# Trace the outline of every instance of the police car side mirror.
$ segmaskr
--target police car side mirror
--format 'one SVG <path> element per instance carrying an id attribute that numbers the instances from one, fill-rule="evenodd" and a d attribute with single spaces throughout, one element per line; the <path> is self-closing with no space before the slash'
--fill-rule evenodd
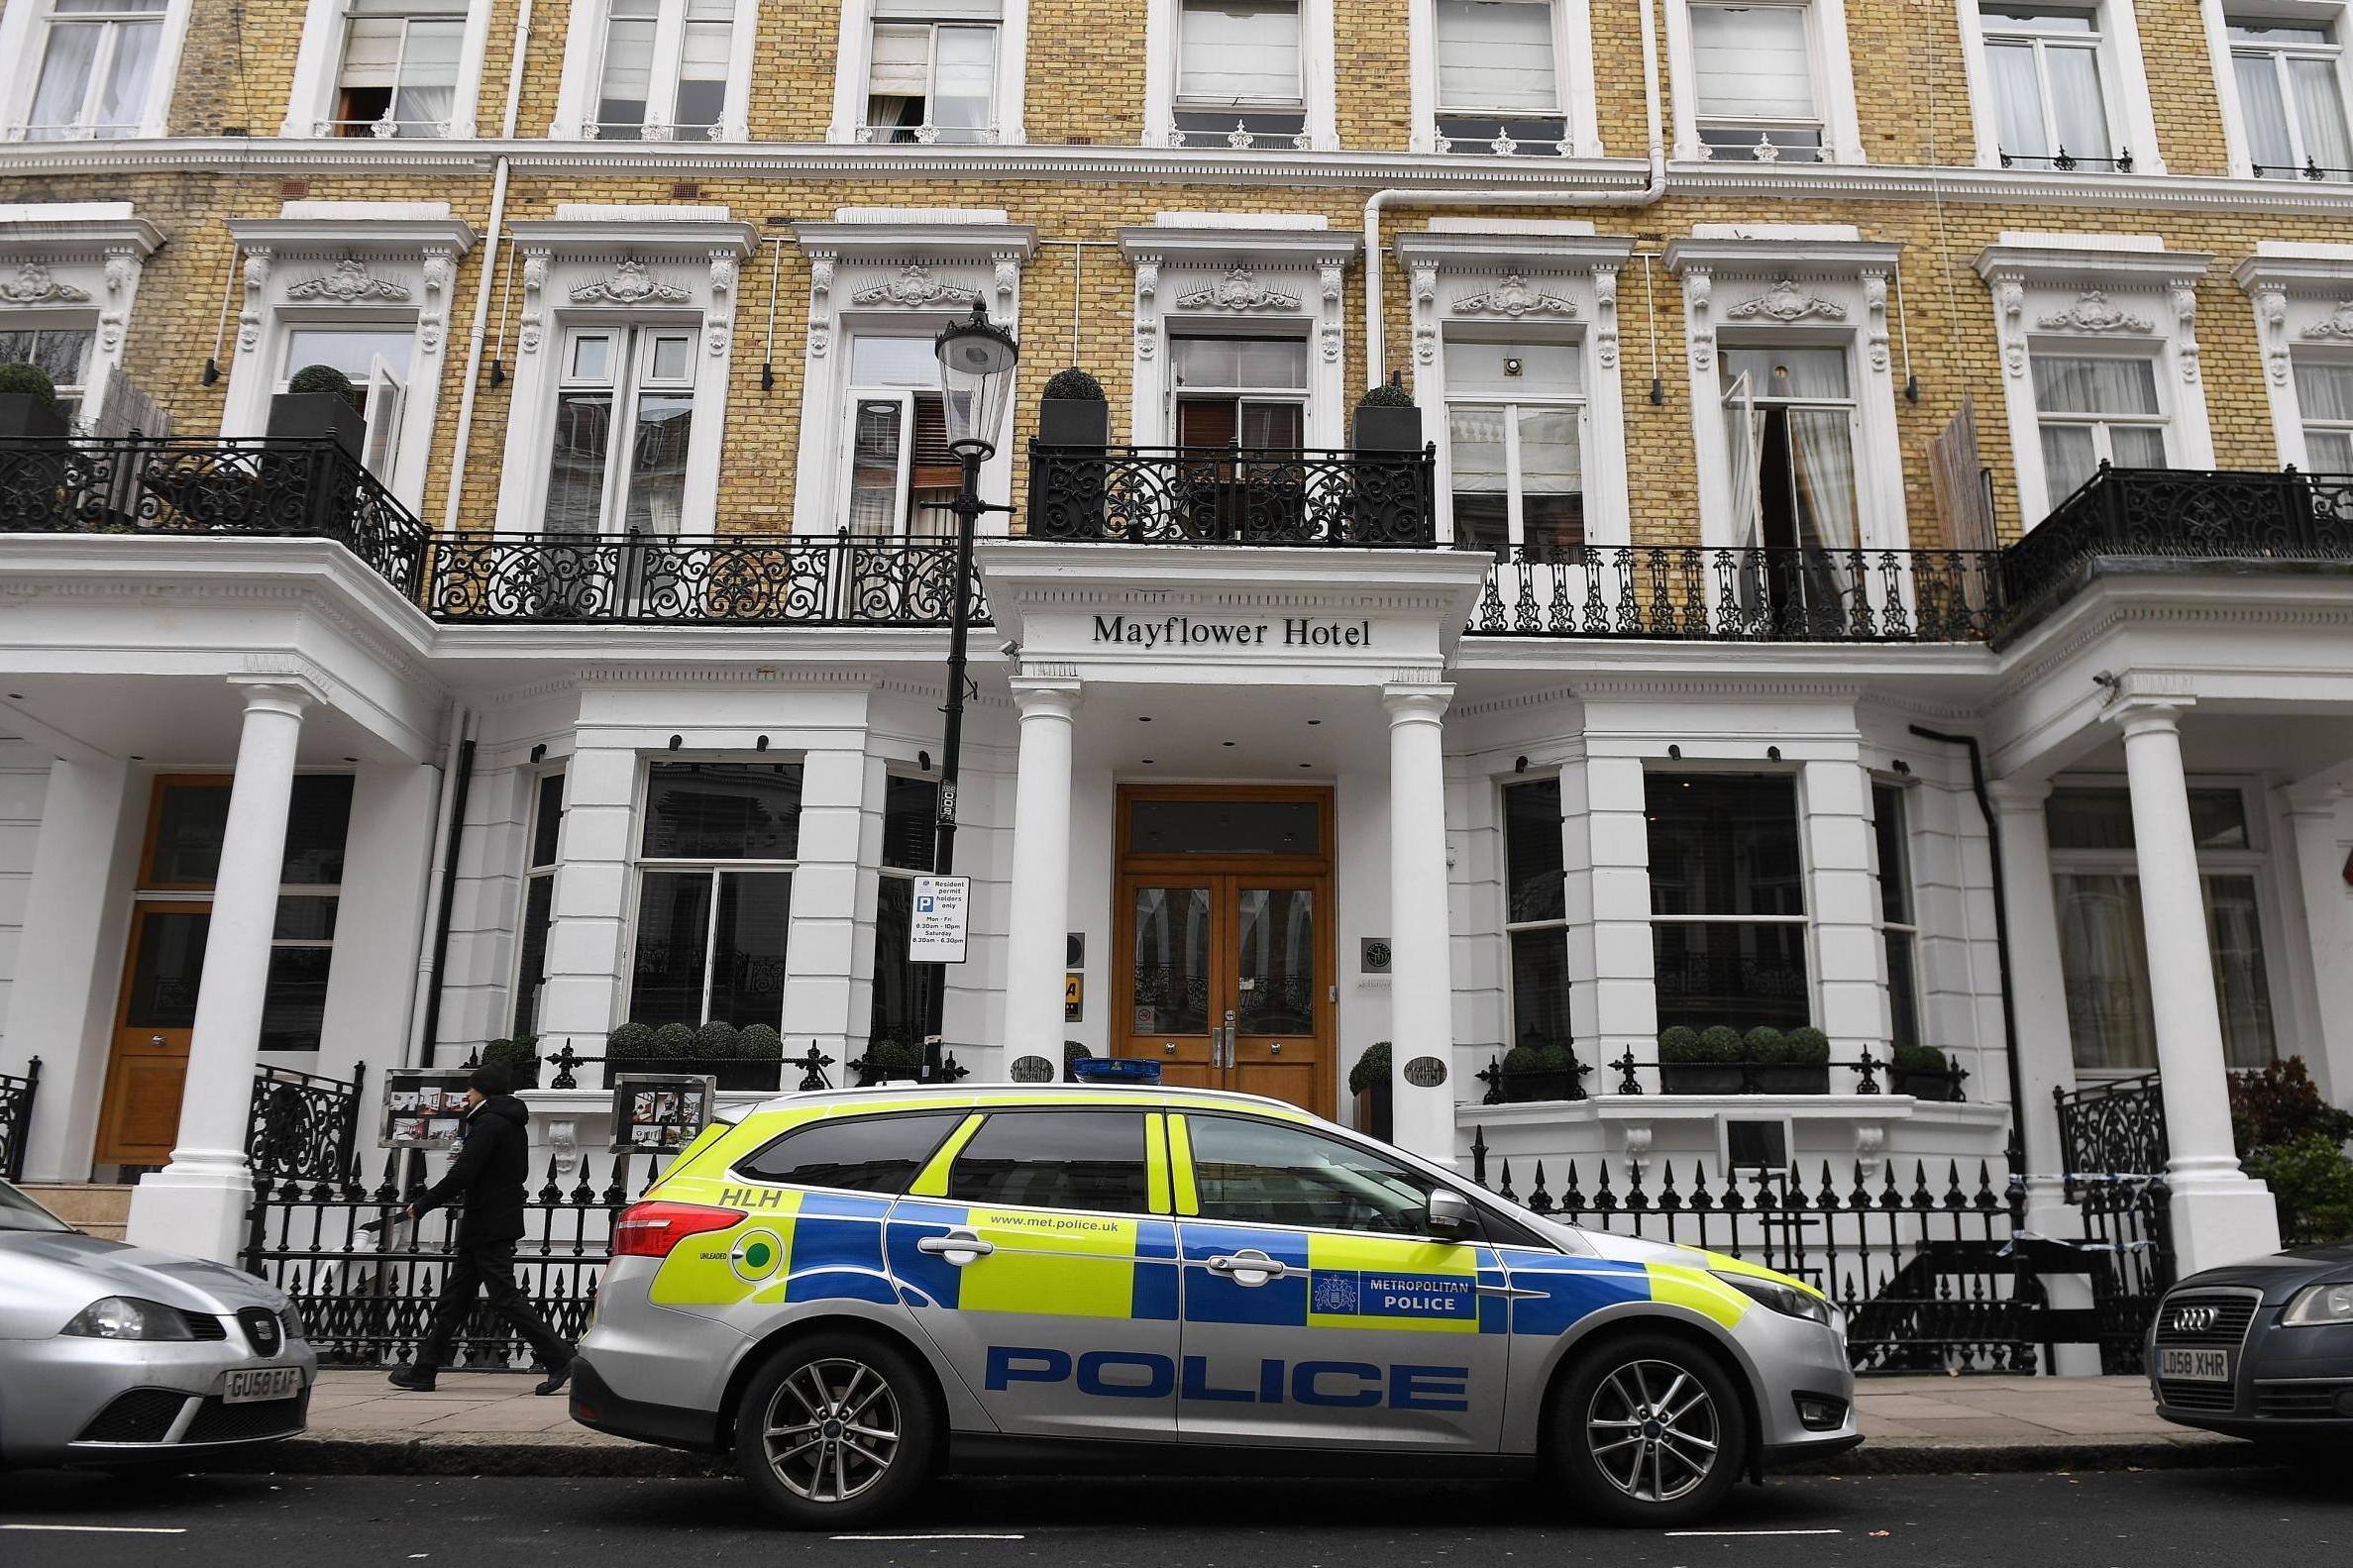
<path id="1" fill-rule="evenodd" d="M 1429 1233 L 1436 1236 L 1463 1237 L 1475 1233 L 1477 1226 L 1475 1209 L 1468 1200 L 1450 1189 L 1439 1188 L 1432 1191 L 1428 1201 L 1427 1218 Z"/>

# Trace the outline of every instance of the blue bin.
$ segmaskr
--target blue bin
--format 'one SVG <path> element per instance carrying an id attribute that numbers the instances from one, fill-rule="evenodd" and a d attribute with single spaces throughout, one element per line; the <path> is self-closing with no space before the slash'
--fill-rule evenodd
<path id="1" fill-rule="evenodd" d="M 1157 1060 L 1145 1058 L 1089 1058 L 1079 1059 L 1072 1067 L 1072 1075 L 1079 1083 L 1157 1087 L 1161 1081 L 1161 1065 Z"/>

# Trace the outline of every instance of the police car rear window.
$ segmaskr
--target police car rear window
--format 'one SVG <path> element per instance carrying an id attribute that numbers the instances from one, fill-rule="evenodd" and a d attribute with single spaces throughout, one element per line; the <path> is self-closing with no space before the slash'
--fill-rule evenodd
<path id="1" fill-rule="evenodd" d="M 993 1113 L 958 1153 L 950 1168 L 948 1197 L 954 1201 L 1005 1206 L 1148 1212 L 1144 1118 L 1138 1111 L 1055 1109 Z"/>
<path id="2" fill-rule="evenodd" d="M 831 1118 L 792 1130 L 736 1164 L 737 1173 L 764 1181 L 873 1193 L 901 1194 L 967 1112 L 944 1110 Z"/>

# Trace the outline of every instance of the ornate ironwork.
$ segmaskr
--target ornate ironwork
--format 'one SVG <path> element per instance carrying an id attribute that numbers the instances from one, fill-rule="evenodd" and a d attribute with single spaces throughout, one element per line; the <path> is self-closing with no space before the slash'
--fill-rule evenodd
<path id="1" fill-rule="evenodd" d="M 249 1118 L 248 1155 L 257 1177 L 312 1182 L 330 1180 L 347 1167 L 355 1143 L 366 1078 L 366 1065 L 356 1064 L 352 1079 L 344 1081 L 277 1067 L 264 1068 L 255 1074 Z"/>
<path id="2" fill-rule="evenodd" d="M 1989 1163 L 1980 1161 L 1973 1183 L 1952 1159 L 1940 1188 L 1916 1159 L 1907 1192 L 1895 1160 L 1874 1173 L 1857 1160 L 1843 1182 L 1825 1160 L 1811 1189 L 1799 1166 L 1714 1175 L 1696 1159 L 1680 1177 L 1670 1161 L 1591 1162 L 1592 1188 L 1576 1159 L 1551 1162 L 1563 1175 L 1555 1191 L 1543 1160 L 1535 1161 L 1527 1188 L 1517 1187 L 1510 1159 L 1499 1160 L 1475 1126 L 1471 1149 L 1473 1181 L 1536 1210 L 1584 1227 L 1727 1253 L 1801 1278 L 1831 1296 L 1848 1317 L 1850 1358 L 1858 1373 L 2018 1373 L 2035 1371 L 2046 1332 L 2047 1292 L 2013 1242 L 2025 1225 L 2022 1185 L 1992 1186 Z"/>
<path id="3" fill-rule="evenodd" d="M 2104 1373 L 2123 1375 L 2143 1372 L 2145 1332 L 2160 1299 L 2175 1281 L 2176 1261 L 2170 1226 L 2170 1193 L 2165 1178 L 2170 1152 L 2159 1074 L 2153 1073 L 2053 1093 L 2066 1171 L 2062 1175 L 2066 1198 L 2079 1210 L 2086 1238 L 2084 1272 L 2089 1273 Z"/>
<path id="4" fill-rule="evenodd" d="M 40 1057 L 32 1057 L 22 1075 L 0 1074 L 0 1178 L 14 1182 L 22 1179 L 30 1131 L 32 1110 L 38 1091 L 42 1063 Z"/>
<path id="5" fill-rule="evenodd" d="M 2070 1202 L 2078 1202 L 2089 1184 L 2110 1184 L 2126 1180 L 2146 1180 L 2162 1176 L 2171 1157 L 2159 1074 L 2150 1073 L 2072 1090 L 2053 1089 L 2065 1162 L 2066 1193 Z"/>
<path id="6" fill-rule="evenodd" d="M 1479 635 L 1800 642 L 1974 641 L 1989 636 L 1998 618 L 1997 555 L 1979 551 L 1815 550 L 1802 548 L 1586 545 L 1564 550 L 1511 547 L 1500 552 L 1468 630 Z"/>
<path id="7" fill-rule="evenodd" d="M 1032 443 L 1027 534 L 1041 539 L 1298 546 L 1428 547 L 1436 543 L 1435 448 L 1396 452 L 1226 447 L 1055 447 Z"/>
<path id="8" fill-rule="evenodd" d="M 417 595 L 427 531 L 352 455 L 330 439 L 178 440 L 126 437 L 53 441 L 35 438 L 0 438 L 0 533 L 185 534 L 319 538 L 341 543 L 405 595 Z"/>

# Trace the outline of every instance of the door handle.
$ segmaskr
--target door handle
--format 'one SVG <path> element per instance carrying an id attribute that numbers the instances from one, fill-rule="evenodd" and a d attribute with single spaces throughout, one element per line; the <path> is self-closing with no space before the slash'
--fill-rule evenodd
<path id="1" fill-rule="evenodd" d="M 1213 1273 L 1245 1287 L 1257 1287 L 1290 1273 L 1289 1266 L 1256 1249 L 1246 1249 L 1240 1253 L 1230 1255 L 1214 1255 L 1207 1260 L 1206 1267 Z"/>
<path id="2" fill-rule="evenodd" d="M 954 1230 L 942 1235 L 920 1237 L 916 1244 L 918 1252 L 942 1258 L 953 1266 L 962 1267 L 996 1251 L 993 1243 L 980 1238 L 970 1230 Z"/>
<path id="3" fill-rule="evenodd" d="M 1211 1067 L 1216 1068 L 1225 1066 L 1224 1030 L 1220 1027 L 1213 1025 L 1209 1032 L 1211 1055 Z"/>

